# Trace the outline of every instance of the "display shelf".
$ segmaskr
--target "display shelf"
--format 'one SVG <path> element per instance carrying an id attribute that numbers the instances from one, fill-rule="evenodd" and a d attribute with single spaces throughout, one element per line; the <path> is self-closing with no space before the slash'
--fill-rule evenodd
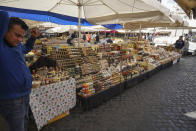
<path id="1" fill-rule="evenodd" d="M 100 91 L 95 94 L 93 94 L 90 96 L 83 96 L 80 94 L 77 95 L 78 97 L 79 102 L 81 106 L 82 106 L 84 110 L 89 110 L 96 107 L 100 105 L 104 102 L 112 98 L 113 96 L 121 94 L 123 91 L 136 85 L 144 80 L 148 79 L 150 77 L 156 73 L 162 70 L 171 66 L 172 66 L 173 62 L 174 61 L 171 61 L 163 65 L 161 65 L 152 70 L 146 71 L 130 79 L 124 80 L 126 81 L 115 86 L 108 88 L 105 89 Z"/>
<path id="2" fill-rule="evenodd" d="M 173 61 L 169 61 L 171 62 L 168 62 L 162 65 L 162 69 L 164 69 L 173 65 Z"/>
<path id="3" fill-rule="evenodd" d="M 169 52 L 164 49 L 160 47 L 153 47 L 148 43 L 144 41 L 139 41 L 131 44 L 118 44 L 98 45 L 96 50 L 91 47 L 81 47 L 77 48 L 71 47 L 65 47 L 61 48 L 60 46 L 50 48 L 50 58 L 57 63 L 55 63 L 58 69 L 65 72 L 65 76 L 75 78 L 76 82 L 77 92 L 78 98 L 84 108 L 88 109 L 96 106 L 109 99 L 116 94 L 120 94 L 124 89 L 131 87 L 141 82 L 159 71 L 168 67 L 172 65 L 174 60 L 180 58 L 180 54 L 173 52 Z M 90 85 L 89 86 L 83 86 L 85 85 Z"/>
<path id="4" fill-rule="evenodd" d="M 150 72 L 148 71 L 144 71 L 146 72 L 140 73 L 140 74 L 136 76 L 126 80 L 125 85 L 125 89 L 132 87 L 141 82 L 149 77 L 148 73 Z"/>
<path id="5" fill-rule="evenodd" d="M 107 88 L 103 90 L 102 90 L 99 92 L 90 96 L 83 96 L 80 94 L 77 95 L 80 105 L 82 106 L 84 110 L 89 110 L 98 106 L 102 104 L 102 103 L 107 101 L 113 97 L 113 96 L 118 95 L 122 93 L 124 89 L 124 83 L 121 83 L 117 85 L 109 88 Z"/>

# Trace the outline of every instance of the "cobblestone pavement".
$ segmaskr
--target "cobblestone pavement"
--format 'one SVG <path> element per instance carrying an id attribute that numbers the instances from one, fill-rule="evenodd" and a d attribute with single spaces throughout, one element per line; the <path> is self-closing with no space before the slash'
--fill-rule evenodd
<path id="1" fill-rule="evenodd" d="M 78 107 L 72 110 L 70 115 L 49 125 L 44 127 L 41 131 L 196 131 L 196 120 L 186 117 L 184 113 L 196 110 L 196 57 L 186 57 L 181 59 L 180 63 L 178 63 L 170 67 L 159 72 L 148 79 L 127 90 L 120 95 L 112 98 L 112 99 L 98 107 L 90 111 L 84 111 Z M 36 126 L 31 120 L 30 125 L 30 131 L 36 131 Z"/>

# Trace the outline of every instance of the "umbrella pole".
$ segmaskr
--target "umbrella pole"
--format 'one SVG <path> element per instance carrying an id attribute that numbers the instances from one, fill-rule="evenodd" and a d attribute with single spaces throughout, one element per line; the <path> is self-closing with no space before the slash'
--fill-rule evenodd
<path id="1" fill-rule="evenodd" d="M 152 42 L 154 42 L 154 38 L 156 30 L 154 26 L 154 28 L 152 36 Z"/>
<path id="2" fill-rule="evenodd" d="M 124 35 L 124 39 L 126 39 L 126 29 Z M 124 29 L 125 24 L 125 23 L 123 23 L 123 28 L 124 30 L 125 28 Z"/>
<path id="3" fill-rule="evenodd" d="M 142 28 L 141 24 L 140 24 L 139 37 L 139 41 L 141 38 L 141 28 Z"/>
<path id="4" fill-rule="evenodd" d="M 81 9 L 82 5 L 81 4 L 81 0 L 78 0 L 78 6 L 77 4 L 78 8 L 78 48 L 80 45 L 81 31 Z"/>
<path id="5" fill-rule="evenodd" d="M 177 28 L 176 26 L 175 37 L 176 37 L 177 32 Z"/>
<path id="6" fill-rule="evenodd" d="M 182 37 L 184 33 L 184 27 L 182 31 Z"/>

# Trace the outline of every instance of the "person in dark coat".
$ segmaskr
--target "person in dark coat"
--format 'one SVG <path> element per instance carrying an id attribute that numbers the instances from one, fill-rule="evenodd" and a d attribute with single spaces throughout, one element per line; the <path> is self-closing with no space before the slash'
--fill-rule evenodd
<path id="1" fill-rule="evenodd" d="M 99 34 L 97 33 L 95 38 L 96 40 L 96 44 L 98 44 L 100 39 L 99 36 Z"/>
<path id="2" fill-rule="evenodd" d="M 178 40 L 176 41 L 175 46 L 176 49 L 178 53 L 181 53 L 181 51 L 184 46 L 183 36 L 180 36 Z"/>

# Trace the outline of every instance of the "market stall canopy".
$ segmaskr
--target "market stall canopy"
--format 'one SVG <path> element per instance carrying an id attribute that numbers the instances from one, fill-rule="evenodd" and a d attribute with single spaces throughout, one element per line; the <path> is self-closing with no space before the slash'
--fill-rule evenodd
<path id="1" fill-rule="evenodd" d="M 137 33 L 141 33 L 139 32 L 144 33 L 155 33 L 155 29 L 153 28 L 144 28 L 146 29 L 138 30 L 134 30 L 131 32 Z"/>
<path id="2" fill-rule="evenodd" d="M 93 26 L 89 26 L 89 28 L 94 29 L 96 31 L 102 31 L 107 30 L 109 29 L 101 25 L 95 25 Z"/>
<path id="3" fill-rule="evenodd" d="M 27 23 L 30 28 L 36 27 L 41 28 L 48 29 L 47 32 L 50 33 L 61 33 L 66 32 L 70 30 L 74 31 L 78 31 L 78 29 L 76 25 L 61 25 L 49 22 L 43 22 L 35 21 L 31 20 L 23 19 L 25 22 L 26 23 Z M 103 27 L 105 26 L 99 25 L 94 25 L 92 26 L 82 26 L 81 29 L 83 32 L 88 32 L 101 31 L 108 30 L 108 28 Z M 121 26 L 120 24 L 119 28 Z"/>
<path id="4" fill-rule="evenodd" d="M 67 32 L 73 29 L 72 28 L 71 26 L 66 26 L 64 27 L 57 27 L 51 28 L 45 31 L 47 33 L 60 33 Z"/>
<path id="5" fill-rule="evenodd" d="M 193 11 L 193 17 L 196 18 L 196 1 L 194 0 L 175 0 L 178 4 L 185 12 L 190 18 L 191 10 Z"/>
<path id="6" fill-rule="evenodd" d="M 124 29 L 137 30 L 135 29 L 146 28 L 161 27 L 167 27 L 171 25 L 168 23 L 156 23 L 142 22 L 129 22 L 124 24 Z M 177 25 L 176 26 L 177 28 Z"/>
<path id="7" fill-rule="evenodd" d="M 163 22 L 170 21 L 171 23 L 171 19 L 169 19 L 169 10 L 165 8 L 158 2 L 154 0 L 106 0 L 102 3 L 99 4 L 101 5 L 95 8 L 101 12 L 97 12 L 96 15 L 94 15 L 93 8 L 87 7 L 84 8 L 87 10 L 89 10 L 90 14 L 86 13 L 86 19 L 93 24 L 115 24 L 119 23 L 121 24 L 132 21 L 136 21 L 141 20 L 146 21 L 146 19 L 151 20 L 151 21 L 159 19 L 163 19 Z M 97 16 L 95 17 L 92 16 Z"/>
<path id="8" fill-rule="evenodd" d="M 25 23 L 31 28 L 36 27 L 47 27 L 45 28 L 49 27 L 47 28 L 60 27 L 68 27 L 66 28 L 74 26 L 75 28 L 75 25 L 62 25 L 49 22 L 44 22 L 36 21 L 25 19 L 22 20 L 26 22 Z"/>
<path id="9" fill-rule="evenodd" d="M 130 30 L 120 29 L 115 31 L 119 32 L 117 33 L 130 33 L 132 31 Z"/>
<path id="10" fill-rule="evenodd" d="M 4 1 L 0 1 L 0 6 L 0 11 L 4 11 L 8 12 L 9 16 L 12 17 L 18 17 L 20 18 L 32 20 L 46 22 L 50 22 L 63 25 L 78 25 L 78 18 L 64 15 L 63 14 L 59 14 L 51 12 L 36 10 L 24 9 L 9 7 L 1 6 L 2 5 L 4 5 L 4 3 L 8 3 L 6 4 L 11 5 L 10 2 L 13 3 L 10 1 L 6 2 Z M 81 25 L 85 26 L 89 26 L 93 24 L 91 24 L 84 19 L 81 19 Z M 34 5 L 34 1 L 30 1 L 29 3 L 30 3 L 34 6 L 32 7 L 36 7 L 38 6 Z M 22 4 L 23 5 L 26 3 Z M 26 0 L 28 1 L 30 0 Z M 41 6 L 41 3 L 40 4 Z"/>
<path id="11" fill-rule="evenodd" d="M 29 22 L 29 20 L 24 20 L 26 24 L 27 23 L 30 27 L 56 27 L 67 26 L 65 25 L 61 25 L 49 22 L 41 22 L 35 21 L 37 22 L 33 21 L 35 22 Z"/>
<path id="12" fill-rule="evenodd" d="M 103 30 L 105 31 L 100 31 L 100 33 L 118 33 L 118 31 L 116 30 Z"/>
<path id="13" fill-rule="evenodd" d="M 102 26 L 106 27 L 104 28 L 113 29 L 111 30 L 122 29 L 123 27 L 123 26 L 119 24 L 107 24 Z"/>
<path id="14" fill-rule="evenodd" d="M 133 30 L 142 28 L 146 28 L 163 27 L 187 27 L 189 26 L 189 22 L 182 17 L 182 16 L 175 13 L 169 12 L 169 14 L 167 15 L 171 20 L 172 21 L 168 21 L 168 18 L 166 16 L 160 15 L 159 17 L 152 19 L 151 18 L 143 20 L 144 19 L 137 19 L 130 22 L 125 23 L 124 25 L 124 29 L 129 29 Z"/>
<path id="15" fill-rule="evenodd" d="M 65 25 L 61 25 L 49 22 L 43 22 L 35 21 L 26 19 L 22 19 L 26 22 L 25 23 L 29 24 L 27 25 L 32 28 L 33 27 L 51 27 L 49 28 L 54 27 L 62 27 L 66 26 L 69 27 L 71 26 Z M 106 25 L 98 25 L 88 26 L 84 26 L 92 29 L 94 29 L 96 31 L 101 31 L 109 29 L 115 30 L 116 29 L 122 29 L 123 27 L 122 25 L 118 24 L 108 24 Z"/>
<path id="16" fill-rule="evenodd" d="M 192 29 L 196 29 L 196 27 L 167 27 L 167 29 L 189 29 L 187 30 Z M 165 29 L 165 27 L 161 27 L 160 29 Z"/>
<path id="17" fill-rule="evenodd" d="M 183 18 L 178 15 L 176 15 L 170 14 L 170 17 L 174 19 L 172 20 L 175 20 L 175 22 L 168 22 L 170 21 L 166 22 L 165 20 L 165 22 L 161 19 L 165 19 L 164 18 L 151 21 L 151 19 L 147 20 L 146 18 L 146 21 L 138 21 L 128 22 L 124 24 L 124 29 L 128 29 L 133 30 L 143 28 L 147 28 L 162 27 L 188 27 L 189 25 L 188 21 L 184 21 Z"/>
<path id="18" fill-rule="evenodd" d="M 60 20 L 72 20 L 72 22 L 76 22 L 76 18 L 80 16 L 81 13 L 81 18 L 85 19 L 93 24 L 112 24 L 123 23 L 135 20 L 136 19 L 143 19 L 143 20 L 147 19 L 156 20 L 160 18 L 164 21 L 170 21 L 167 16 L 165 19 L 163 17 L 169 15 L 169 10 L 163 7 L 160 3 L 155 0 L 46 0 L 13 0 L 9 1 L 0 1 L 0 10 L 5 10 L 10 12 L 10 14 L 15 15 L 18 13 L 23 17 L 27 17 L 45 22 L 47 18 L 51 22 L 60 24 L 64 23 Z M 39 14 L 39 17 L 35 16 Z M 56 18 L 57 20 L 53 20 Z M 50 16 L 48 17 L 45 16 Z"/>
<path id="19" fill-rule="evenodd" d="M 46 33 L 60 33 L 72 31 L 78 31 L 78 27 L 75 25 L 64 25 L 62 26 L 51 28 L 47 30 L 46 29 Z M 107 29 L 105 28 L 97 28 L 93 26 L 82 26 L 81 29 L 82 32 L 94 32 L 102 30 L 106 29 L 105 30 Z"/>

